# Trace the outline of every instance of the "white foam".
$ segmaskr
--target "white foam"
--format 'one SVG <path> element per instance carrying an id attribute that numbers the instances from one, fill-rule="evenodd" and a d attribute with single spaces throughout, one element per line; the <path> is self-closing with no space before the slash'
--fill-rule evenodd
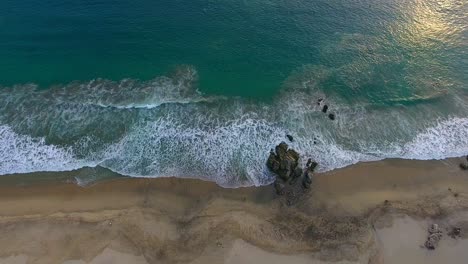
<path id="1" fill-rule="evenodd" d="M 202 96 L 191 83 L 196 79 L 196 73 L 189 67 L 180 71 L 177 78 L 159 77 L 149 81 L 125 80 L 118 82 L 98 80 L 83 84 L 70 84 L 62 88 L 38 91 L 35 86 L 27 85 L 8 91 L 0 91 L 0 174 L 21 173 L 40 171 L 63 171 L 99 165 L 125 175 L 139 177 L 164 177 L 171 176 L 199 178 L 216 182 L 224 187 L 255 186 L 271 183 L 274 178 L 267 170 L 265 164 L 270 149 L 285 139 L 286 132 L 292 134 L 295 139 L 291 146 L 300 152 L 304 159 L 311 158 L 319 163 L 318 171 L 326 171 L 360 162 L 387 158 L 434 159 L 466 155 L 468 151 L 468 121 L 466 117 L 448 117 L 441 113 L 439 122 L 433 120 L 439 116 L 438 109 L 427 104 L 411 109 L 393 107 L 380 110 L 364 104 L 352 106 L 335 98 L 327 98 L 320 88 L 331 73 L 327 70 L 310 66 L 286 82 L 294 87 L 283 90 L 273 104 L 252 103 L 236 98 L 219 98 Z M 317 104 L 317 98 L 324 98 L 337 117 L 335 121 L 330 121 Z M 68 142 L 66 146 L 51 145 L 42 137 L 34 138 L 26 134 L 32 131 L 48 135 L 48 141 Z M 88 179 L 77 177 L 77 184 L 88 184 Z M 457 107 L 459 116 L 466 108 Z M 15 131 L 9 127 L 10 123 L 15 124 Z"/>
<path id="2" fill-rule="evenodd" d="M 265 162 L 269 154 L 269 150 L 285 139 L 285 130 L 281 127 L 267 121 L 249 118 L 241 118 L 230 123 L 210 128 L 187 128 L 178 120 L 167 120 L 161 119 L 129 132 L 120 142 L 109 147 L 105 155 L 105 161 L 100 165 L 122 174 L 140 177 L 158 177 L 171 176 L 199 178 L 216 182 L 224 187 L 257 186 L 271 183 L 274 178 L 266 169 Z M 344 149 L 335 143 L 325 138 L 320 139 L 320 143 L 314 144 L 315 139 L 297 136 L 294 142 L 289 144 L 302 154 L 304 164 L 309 157 L 319 162 L 319 171 L 325 171 L 346 166 L 362 161 L 376 160 L 380 158 Z"/>
<path id="3" fill-rule="evenodd" d="M 249 118 L 242 118 L 234 122 L 209 129 L 194 128 L 186 129 L 179 120 L 166 120 L 162 119 L 134 129 L 118 142 L 109 146 L 104 153 L 91 155 L 96 159 L 86 162 L 75 158 L 71 148 L 64 148 L 46 144 L 44 140 L 16 134 L 7 126 L 0 126 L 0 174 L 22 173 L 40 171 L 63 171 L 76 169 L 86 166 L 95 166 L 99 164 L 124 175 L 139 177 L 160 177 L 173 176 L 199 178 L 216 182 L 224 187 L 255 186 L 272 183 L 273 177 L 264 166 L 269 150 L 284 139 L 284 130 L 264 120 L 257 120 Z M 319 162 L 319 171 L 325 171 L 350 165 L 362 161 L 378 160 L 386 158 L 437 159 L 465 155 L 468 151 L 468 120 L 464 118 L 454 118 L 440 122 L 417 135 L 412 141 L 402 146 L 395 146 L 385 149 L 368 148 L 361 152 L 346 149 L 321 134 L 315 140 L 305 137 L 297 136 L 291 146 L 298 150 L 304 158 L 303 163 L 309 157 Z"/>
<path id="4" fill-rule="evenodd" d="M 419 134 L 410 142 L 404 145 L 402 154 L 399 157 L 410 159 L 443 159 L 449 157 L 459 157 L 468 154 L 468 118 L 455 117 L 447 120 L 439 121 L 435 126 L 429 127 Z"/>
<path id="5" fill-rule="evenodd" d="M 127 175 L 145 177 L 160 177 L 167 176 L 194 177 L 214 181 L 223 186 L 232 187 L 247 185 L 262 185 L 271 182 L 270 176 L 264 169 L 264 164 L 270 148 L 280 141 L 284 135 L 282 130 L 273 126 L 262 120 L 246 119 L 236 120 L 232 123 L 209 128 L 203 127 L 187 128 L 178 120 L 169 120 L 161 119 L 130 131 L 119 143 L 110 146 L 106 154 L 106 159 L 101 165 L 117 172 Z"/>
<path id="6" fill-rule="evenodd" d="M 164 76 L 159 76 L 153 79 L 145 81 L 134 79 L 124 79 L 120 81 L 114 81 L 100 78 L 87 82 L 82 83 L 74 82 L 61 86 L 53 87 L 43 90 L 38 89 L 38 86 L 33 84 L 17 85 L 10 89 L 4 88 L 0 89 L 0 97 L 5 101 L 28 102 L 47 102 L 48 106 L 55 105 L 66 104 L 83 106 L 95 106 L 107 108 L 127 109 L 136 108 L 145 108 L 147 109 L 156 108 L 164 104 L 178 103 L 185 104 L 187 103 L 208 102 L 215 100 L 222 99 L 222 97 L 210 97 L 202 95 L 195 85 L 198 79 L 198 74 L 193 66 L 182 65 L 177 68 L 177 72 L 170 77 Z"/>
<path id="7" fill-rule="evenodd" d="M 156 99 L 150 100 L 153 102 L 143 103 L 138 103 L 116 104 L 108 104 L 98 103 L 92 105 L 94 105 L 105 108 L 129 109 L 150 109 L 157 108 L 165 104 L 186 104 L 193 103 L 212 102 L 218 100 L 227 99 L 219 96 L 214 96 L 212 97 L 205 97 L 185 99 L 175 98 L 165 98 L 164 100 L 160 99 Z"/>
<path id="8" fill-rule="evenodd" d="M 84 165 L 74 158 L 72 150 L 69 148 L 62 148 L 55 146 L 46 144 L 44 138 L 33 138 L 29 136 L 19 135 L 6 125 L 0 125 L 0 174 L 24 173 L 40 171 L 58 171 L 71 170 L 80 168 Z"/>

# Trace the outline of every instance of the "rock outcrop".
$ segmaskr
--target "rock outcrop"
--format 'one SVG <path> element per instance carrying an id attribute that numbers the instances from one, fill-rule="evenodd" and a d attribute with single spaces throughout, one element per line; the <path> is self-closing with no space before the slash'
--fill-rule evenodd
<path id="1" fill-rule="evenodd" d="M 438 224 L 432 224 L 428 229 L 428 233 L 429 233 L 428 237 L 425 243 L 425 247 L 430 250 L 434 250 L 438 245 L 438 244 L 442 237 L 442 232 L 439 227 Z"/>
<path id="2" fill-rule="evenodd" d="M 329 112 L 329 106 L 326 104 L 323 104 L 323 103 L 324 103 L 324 99 L 320 98 L 319 98 L 317 102 L 318 105 L 322 107 L 321 111 L 322 113 L 327 114 L 327 112 Z M 335 120 L 335 114 L 331 113 L 329 113 L 328 116 L 329 119 L 331 120 Z"/>
<path id="3" fill-rule="evenodd" d="M 324 105 L 322 109 L 323 114 L 324 113 L 327 113 L 328 109 L 328 105 Z"/>
<path id="4" fill-rule="evenodd" d="M 306 165 L 306 168 L 304 176 L 302 181 L 302 185 L 305 189 L 309 189 L 312 182 L 312 179 L 313 173 L 315 169 L 318 165 L 316 162 L 309 159 Z"/>
<path id="5" fill-rule="evenodd" d="M 293 196 L 297 196 L 294 193 L 295 187 L 299 181 L 302 187 L 306 189 L 310 188 L 311 183 L 314 170 L 318 164 L 310 159 L 308 161 L 305 169 L 300 167 L 300 156 L 298 152 L 288 146 L 285 142 L 281 142 L 274 150 L 271 150 L 267 163 L 267 167 L 276 175 L 276 179 L 274 185 L 277 194 L 282 195 L 288 192 Z M 302 181 L 298 180 L 302 178 Z"/>

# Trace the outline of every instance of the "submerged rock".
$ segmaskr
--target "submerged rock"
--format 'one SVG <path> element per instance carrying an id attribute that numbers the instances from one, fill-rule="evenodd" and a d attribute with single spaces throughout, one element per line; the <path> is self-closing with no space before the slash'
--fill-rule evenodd
<path id="1" fill-rule="evenodd" d="M 330 113 L 328 116 L 330 120 L 335 120 L 335 114 Z"/>
<path id="2" fill-rule="evenodd" d="M 293 136 L 292 136 L 288 134 L 286 136 L 290 142 L 293 142 L 294 139 Z"/>
<path id="3" fill-rule="evenodd" d="M 328 109 L 328 105 L 324 105 L 322 109 L 323 114 L 324 113 L 327 113 Z"/>

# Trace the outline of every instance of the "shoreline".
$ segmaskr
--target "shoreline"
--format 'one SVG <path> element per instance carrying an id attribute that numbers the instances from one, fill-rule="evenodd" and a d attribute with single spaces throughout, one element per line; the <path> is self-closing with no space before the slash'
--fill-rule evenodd
<path id="1" fill-rule="evenodd" d="M 67 184 L 72 183 L 82 187 L 87 187 L 105 182 L 122 179 L 137 180 L 161 180 L 176 179 L 192 181 L 199 181 L 207 183 L 212 183 L 223 189 L 258 188 L 272 185 L 275 179 L 269 184 L 254 186 L 256 185 L 237 186 L 235 187 L 223 186 L 214 181 L 202 178 L 192 177 L 164 176 L 159 177 L 145 176 L 132 176 L 121 174 L 110 169 L 99 166 L 93 167 L 82 167 L 77 169 L 61 171 L 39 171 L 23 173 L 16 173 L 0 175 L 0 185 L 10 185 L 14 186 L 50 184 Z M 367 164 L 371 164 L 371 167 L 382 163 L 389 164 L 395 163 L 409 164 L 407 163 L 447 164 L 447 166 L 455 166 L 451 169 L 452 173 L 456 168 L 460 169 L 461 163 L 468 167 L 468 155 L 465 157 L 452 157 L 440 159 L 422 160 L 416 159 L 394 158 L 387 158 L 379 160 L 362 161 L 342 167 L 337 168 L 330 170 L 313 172 L 317 175 L 332 175 L 346 171 L 352 168 L 364 168 Z M 83 179 L 80 177 L 86 177 Z"/>
<path id="2" fill-rule="evenodd" d="M 168 178 L 110 178 L 82 188 L 71 181 L 75 172 L 39 173 L 43 176 L 60 175 L 63 182 L 40 181 L 32 184 L 20 179 L 25 175 L 0 176 L 0 231 L 3 235 L 0 239 L 0 263 L 100 263 L 113 260 L 117 263 L 124 260 L 133 263 L 249 263 L 249 256 L 256 259 L 256 263 L 331 263 L 397 263 L 397 256 L 405 256 L 414 263 L 439 263 L 433 261 L 446 259 L 446 263 L 463 263 L 463 245 L 468 245 L 468 223 L 462 221 L 468 209 L 468 173 L 459 169 L 460 157 L 438 161 L 388 160 L 362 163 L 315 175 L 310 190 L 299 197 L 298 201 L 290 205 L 284 196 L 276 196 L 273 186 L 223 188 L 212 182 L 192 179 Z M 467 228 L 459 239 L 452 239 L 445 233 L 440 247 L 430 252 L 420 247 L 424 242 L 424 229 L 431 222 L 437 222 L 445 228 L 459 224 Z M 397 233 L 412 235 L 414 247 L 399 248 Z M 34 177 L 37 173 L 25 177 Z"/>

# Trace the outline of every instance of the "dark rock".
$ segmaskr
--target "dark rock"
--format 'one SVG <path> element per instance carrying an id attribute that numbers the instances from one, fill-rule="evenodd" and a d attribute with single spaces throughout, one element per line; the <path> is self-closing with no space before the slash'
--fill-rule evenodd
<path id="1" fill-rule="evenodd" d="M 279 147 L 285 151 L 289 148 L 288 144 L 283 141 L 284 142 L 282 142 L 277 146 Z"/>
<path id="2" fill-rule="evenodd" d="M 277 145 L 275 149 L 277 157 L 277 158 L 282 159 L 284 159 L 284 157 L 287 151 L 289 146 L 284 142 L 281 142 L 278 146 Z"/>
<path id="3" fill-rule="evenodd" d="M 311 181 L 306 179 L 305 177 L 302 183 L 303 188 L 308 189 L 310 188 L 311 182 Z"/>
<path id="4" fill-rule="evenodd" d="M 461 237 L 461 228 L 457 227 L 453 227 L 449 233 L 447 234 L 454 239 L 460 237 Z"/>
<path id="5" fill-rule="evenodd" d="M 438 224 L 432 224 L 428 229 L 429 234 L 433 234 L 441 232 L 439 227 Z"/>
<path id="6" fill-rule="evenodd" d="M 318 164 L 310 159 L 309 159 L 306 166 L 306 170 L 302 183 L 303 187 L 306 189 L 310 188 L 311 182 L 312 184 L 312 179 L 314 170 Z"/>
<path id="7" fill-rule="evenodd" d="M 440 240 L 442 236 L 442 234 L 438 233 L 434 234 L 429 235 L 429 236 L 425 243 L 425 247 L 430 250 L 434 250 L 437 247 Z"/>
<path id="8" fill-rule="evenodd" d="M 321 99 L 320 97 L 317 102 L 318 105 L 320 105 L 323 101 L 322 97 Z"/>
<path id="9" fill-rule="evenodd" d="M 280 176 L 283 180 L 288 181 L 293 175 L 294 171 L 298 165 L 299 163 L 299 153 L 292 149 L 288 149 L 286 152 L 281 155 L 278 155 L 280 159 L 280 167 L 279 171 L 277 171 L 278 176 Z"/>
<path id="10" fill-rule="evenodd" d="M 305 189 L 309 189 L 311 184 L 312 184 L 312 173 L 308 172 L 307 171 L 303 178 L 302 184 Z"/>
<path id="11" fill-rule="evenodd" d="M 335 115 L 331 113 L 331 114 L 328 115 L 329 119 L 331 120 L 335 120 Z"/>
<path id="12" fill-rule="evenodd" d="M 301 177 L 303 173 L 303 169 L 299 167 L 296 167 L 296 169 L 294 171 L 293 177 L 296 178 L 297 178 Z"/>
<path id="13" fill-rule="evenodd" d="M 432 224 L 428 229 L 429 236 L 428 237 L 425 243 L 425 247 L 430 250 L 434 250 L 438 245 L 438 244 L 442 237 L 442 232 L 437 224 Z"/>
<path id="14" fill-rule="evenodd" d="M 312 162 L 311 166 L 310 164 L 310 169 L 315 170 L 315 169 L 318 165 L 318 163 L 314 161 L 315 162 Z"/>
<path id="15" fill-rule="evenodd" d="M 468 162 L 468 156 L 467 154 L 466 159 Z"/>
<path id="16" fill-rule="evenodd" d="M 275 154 L 274 153 L 270 153 L 269 157 L 267 161 L 267 166 L 271 171 L 276 172 L 279 170 L 280 166 L 280 165 L 277 159 Z"/>
<path id="17" fill-rule="evenodd" d="M 293 176 L 295 170 L 299 163 L 300 155 L 296 151 L 292 149 L 288 149 L 288 145 L 282 141 L 276 148 L 276 154 L 271 153 L 267 161 L 267 165 L 269 169 L 275 173 L 282 179 L 286 182 Z"/>
<path id="18" fill-rule="evenodd" d="M 288 134 L 286 136 L 290 142 L 293 142 L 294 139 L 293 136 L 292 136 Z"/>
<path id="19" fill-rule="evenodd" d="M 293 178 L 289 181 L 289 185 L 291 185 L 292 186 L 296 184 L 299 178 L 297 177 L 291 177 Z"/>
<path id="20" fill-rule="evenodd" d="M 328 105 L 324 105 L 322 109 L 323 114 L 324 113 L 327 113 L 328 109 Z"/>
<path id="21" fill-rule="evenodd" d="M 280 162 L 280 170 L 289 170 L 292 166 L 292 161 L 289 159 L 282 159 Z"/>
<path id="22" fill-rule="evenodd" d="M 299 153 L 292 149 L 289 149 L 286 154 L 286 158 L 293 161 L 294 162 L 294 166 L 297 166 L 298 164 L 298 160 L 299 162 L 300 157 Z"/>
<path id="23" fill-rule="evenodd" d="M 460 168 L 463 170 L 468 170 L 468 165 L 464 164 L 465 163 L 460 163 Z"/>
<path id="24" fill-rule="evenodd" d="M 281 170 L 278 172 L 278 176 L 283 180 L 286 182 L 291 178 L 291 174 L 292 174 L 290 170 Z"/>
<path id="25" fill-rule="evenodd" d="M 290 198 L 288 195 L 287 199 L 293 203 L 298 200 L 298 198 L 303 191 L 301 189 L 301 184 L 295 184 L 298 182 L 302 183 L 302 186 L 307 189 L 310 188 L 314 169 L 318 164 L 310 159 L 308 160 L 306 170 L 300 167 L 300 154 L 296 151 L 288 146 L 285 142 L 281 142 L 278 146 L 275 147 L 275 151 L 271 151 L 266 163 L 267 167 L 274 173 L 276 174 L 276 180 L 274 184 L 274 188 L 279 195 L 286 194 L 289 192 L 293 193 Z"/>
<path id="26" fill-rule="evenodd" d="M 279 179 L 283 180 L 284 182 L 288 182 L 289 179 L 291 175 L 291 172 L 287 170 L 280 170 L 276 173 L 276 175 L 277 173 L 276 178 Z"/>

